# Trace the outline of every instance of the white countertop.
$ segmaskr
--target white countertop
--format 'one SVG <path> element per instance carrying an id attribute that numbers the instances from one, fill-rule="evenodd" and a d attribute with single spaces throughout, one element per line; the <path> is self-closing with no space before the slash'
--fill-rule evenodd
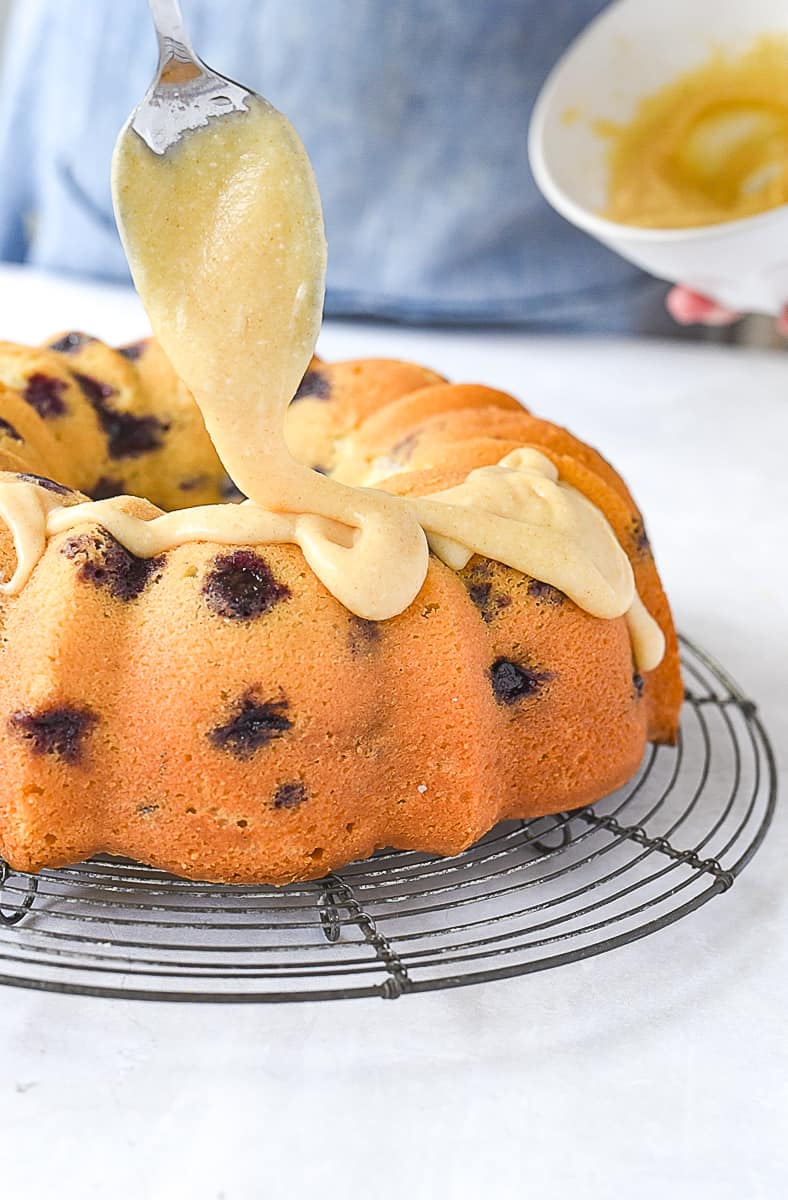
<path id="1" fill-rule="evenodd" d="M 0 1105 L 3 1192 L 9 1196 L 43 1192 L 67 1198 L 106 1192 L 114 1197 L 229 1200 L 326 1192 L 349 1197 L 504 1197 L 771 1200 L 785 1194 L 788 1171 L 788 1040 L 784 1010 L 788 979 L 788 927 L 784 812 L 778 812 L 771 834 L 732 892 L 653 937 L 585 962 L 506 982 L 382 1003 L 378 1000 L 267 1007 L 174 1006 L 64 997 L 0 988 Z M 776 749 L 783 790 L 788 772 L 788 539 L 788 355 L 658 343 L 412 331 L 390 326 L 331 324 L 320 347 L 327 357 L 387 355 L 417 358 L 451 376 L 501 386 L 599 446 L 630 481 L 643 508 L 679 626 L 714 654 L 757 702 Z M 11 267 L 0 270 L 0 330 L 5 338 L 34 341 L 62 328 L 82 327 L 104 338 L 130 340 L 145 330 L 136 299 L 124 291 L 49 281 Z"/>

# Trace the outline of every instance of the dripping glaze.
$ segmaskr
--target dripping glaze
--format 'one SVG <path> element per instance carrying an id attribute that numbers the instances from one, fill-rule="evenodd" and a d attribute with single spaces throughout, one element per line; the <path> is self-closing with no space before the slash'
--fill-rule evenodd
<path id="1" fill-rule="evenodd" d="M 636 594 L 631 565 L 603 514 L 586 497 L 560 480 L 554 464 L 535 448 L 523 447 L 493 466 L 474 469 L 460 485 L 425 497 L 397 497 L 369 488 L 352 487 L 315 473 L 289 455 L 284 436 L 285 412 L 311 359 L 321 322 L 326 254 L 319 197 L 306 152 L 287 120 L 267 103 L 251 99 L 247 111 L 222 118 L 188 134 L 165 155 L 155 155 L 128 125 L 118 139 L 113 166 L 113 192 L 119 225 L 134 281 L 160 344 L 198 404 L 224 467 L 249 499 L 241 505 L 215 505 L 138 518 L 127 511 L 128 498 L 83 503 L 6 474 L 0 481 L 0 515 L 12 532 L 17 559 L 15 572 L 0 590 L 17 594 L 31 575 L 50 537 L 84 524 L 99 524 L 137 557 L 150 557 L 192 541 L 253 545 L 290 542 L 299 546 L 315 575 L 344 606 L 364 619 L 385 620 L 405 611 L 419 593 L 427 573 L 430 549 L 456 571 L 475 553 L 490 557 L 559 589 L 591 615 L 608 619 L 626 616 L 638 671 L 652 670 L 663 657 L 665 637 Z"/>

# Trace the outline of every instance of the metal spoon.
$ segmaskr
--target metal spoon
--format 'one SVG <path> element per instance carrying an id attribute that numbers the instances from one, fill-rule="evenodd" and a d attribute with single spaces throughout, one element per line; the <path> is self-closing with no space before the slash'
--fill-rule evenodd
<path id="1" fill-rule="evenodd" d="M 193 51 L 178 0 L 149 0 L 159 46 L 159 61 L 156 75 L 146 95 L 131 117 L 130 126 L 145 142 L 154 153 L 161 155 L 177 143 L 184 133 L 205 126 L 213 118 L 248 109 L 247 100 L 256 96 L 250 90 L 212 70 Z"/>

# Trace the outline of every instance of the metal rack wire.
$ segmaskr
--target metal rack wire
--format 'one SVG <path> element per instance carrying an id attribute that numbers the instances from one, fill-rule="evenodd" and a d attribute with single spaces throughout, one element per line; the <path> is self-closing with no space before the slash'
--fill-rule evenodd
<path id="1" fill-rule="evenodd" d="M 684 638 L 681 648 L 687 694 L 677 748 L 650 748 L 634 780 L 596 806 L 541 819 L 500 825 L 468 851 L 451 860 L 389 850 L 318 882 L 281 888 L 198 885 L 125 860 L 102 857 L 78 866 L 27 876 L 11 872 L 0 859 L 0 983 L 49 991 L 131 999 L 227 1002 L 276 1002 L 373 997 L 389 998 L 515 976 L 584 959 L 654 933 L 729 890 L 764 838 L 775 805 L 776 774 L 773 754 L 753 703 L 704 652 Z"/>

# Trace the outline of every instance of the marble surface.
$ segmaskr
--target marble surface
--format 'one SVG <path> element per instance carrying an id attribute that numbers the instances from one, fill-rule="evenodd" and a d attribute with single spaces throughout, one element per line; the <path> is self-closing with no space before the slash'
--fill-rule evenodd
<path id="1" fill-rule="evenodd" d="M 0 988 L 0 1097 L 4 1191 L 11 1195 L 50 1184 L 60 1197 L 85 1196 L 99 1185 L 115 1197 L 234 1200 L 281 1194 L 305 1197 L 320 1188 L 351 1197 L 611 1197 L 773 1200 L 784 1193 L 788 1167 L 788 1044 L 784 1011 L 788 972 L 784 811 L 779 810 L 771 834 L 732 892 L 658 935 L 596 959 L 517 980 L 400 1000 L 262 1007 L 174 1006 L 78 999 Z M 720 659 L 758 705 L 774 744 L 783 786 L 788 772 L 788 692 L 787 683 L 788 355 L 660 343 L 547 339 L 336 324 L 326 329 L 321 347 L 326 356 L 391 355 L 418 358 L 456 378 L 473 379 L 515 391 L 529 406 L 599 445 L 635 486 L 680 627 Z M 105 338 L 132 339 L 145 329 L 135 298 L 124 291 L 78 286 L 7 268 L 0 270 L 0 326 L 5 337 L 32 340 L 66 327 L 83 327 Z"/>

